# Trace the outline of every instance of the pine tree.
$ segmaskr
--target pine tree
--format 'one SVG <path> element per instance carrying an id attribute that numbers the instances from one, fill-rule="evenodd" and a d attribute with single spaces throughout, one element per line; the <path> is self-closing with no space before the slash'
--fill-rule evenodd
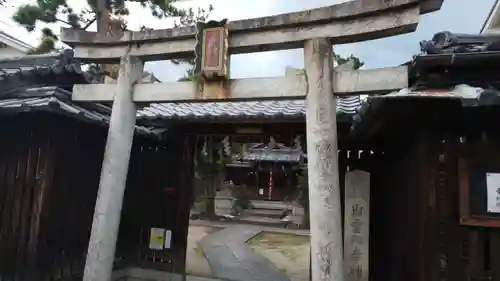
<path id="1" fill-rule="evenodd" d="M 70 26 L 73 28 L 77 28 L 85 29 L 95 22 L 99 20 L 98 9 L 97 5 L 99 0 L 87 0 L 88 6 L 83 10 L 78 12 L 68 5 L 67 0 L 37 0 L 36 4 L 29 4 L 21 5 L 15 13 L 13 17 L 14 21 L 25 27 L 29 32 L 35 29 L 37 20 L 47 23 L 55 23 L 59 22 Z M 126 3 L 134 2 L 139 3 L 145 8 L 149 8 L 152 15 L 158 18 L 175 17 L 181 17 L 180 25 L 193 25 L 197 21 L 206 19 L 208 12 L 212 10 L 212 5 L 208 10 L 202 9 L 198 9 L 197 13 L 191 9 L 187 10 L 179 10 L 172 4 L 178 0 L 107 0 L 106 12 L 119 18 L 131 13 L 126 7 Z"/>
<path id="2" fill-rule="evenodd" d="M 204 22 L 208 18 L 209 14 L 213 9 L 211 5 L 206 9 L 199 8 L 195 10 L 191 9 L 185 10 L 178 9 L 172 4 L 178 0 L 107 0 L 105 7 L 99 7 L 100 0 L 87 0 L 88 7 L 78 12 L 68 5 L 67 0 L 37 0 L 36 4 L 27 4 L 19 6 L 17 10 L 13 16 L 13 20 L 31 32 L 35 30 L 37 21 L 48 23 L 60 23 L 71 27 L 72 28 L 85 30 L 94 23 L 97 23 L 98 32 L 106 32 L 118 30 L 125 30 L 127 27 L 122 17 L 130 14 L 130 12 L 126 7 L 126 2 L 133 2 L 140 3 L 142 7 L 150 9 L 152 15 L 157 18 L 175 17 L 179 17 L 179 22 L 175 25 L 180 26 L 191 26 L 196 24 L 196 22 Z M 30 52 L 38 54 L 54 51 L 57 38 L 50 30 L 44 29 L 40 45 Z M 105 72 L 108 76 L 110 71 L 96 65 L 91 65 L 90 69 L 93 75 L 102 76 Z M 177 63 L 185 62 L 193 66 L 194 60 L 173 61 Z M 149 29 L 145 26 L 142 26 L 141 30 Z M 0 0 L 4 2 L 8 0 Z"/>

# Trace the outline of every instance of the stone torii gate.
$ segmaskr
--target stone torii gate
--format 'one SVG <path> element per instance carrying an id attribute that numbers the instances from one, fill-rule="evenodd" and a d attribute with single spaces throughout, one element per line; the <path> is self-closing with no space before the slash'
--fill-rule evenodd
<path id="1" fill-rule="evenodd" d="M 84 276 L 84 281 L 110 281 L 117 237 L 135 123 L 136 109 L 135 103 L 230 100 L 245 100 L 307 98 L 306 124 L 310 202 L 311 248 L 312 281 L 344 280 L 340 193 L 339 188 L 338 160 L 335 95 L 366 94 L 403 88 L 407 86 L 407 67 L 397 67 L 380 69 L 336 72 L 333 67 L 332 44 L 369 40 L 415 31 L 420 14 L 434 11 L 440 8 L 443 0 L 358 0 L 316 9 L 267 17 L 231 22 L 223 26 L 219 46 L 226 51 L 218 53 L 219 63 L 214 71 L 223 78 L 216 83 L 207 79 L 203 87 L 192 82 L 181 82 L 157 84 L 138 84 L 142 76 L 144 61 L 192 58 L 197 44 L 197 27 L 190 27 L 138 32 L 122 32 L 118 34 L 101 34 L 72 29 L 62 29 L 61 40 L 74 47 L 75 57 L 84 61 L 102 63 L 115 63 L 119 60 L 121 66 L 117 84 L 74 85 L 73 100 L 81 102 L 114 102 L 103 164 Z M 227 80 L 227 60 L 223 55 L 287 49 L 304 48 L 305 73 L 285 77 Z"/>

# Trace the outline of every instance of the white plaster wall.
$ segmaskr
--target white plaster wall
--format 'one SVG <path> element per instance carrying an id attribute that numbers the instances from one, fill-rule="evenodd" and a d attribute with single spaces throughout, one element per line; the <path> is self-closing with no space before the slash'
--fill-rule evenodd
<path id="1" fill-rule="evenodd" d="M 6 47 L 8 48 L 0 48 L 0 59 L 12 58 L 27 55 L 23 52 L 18 50 L 11 47 Z"/>

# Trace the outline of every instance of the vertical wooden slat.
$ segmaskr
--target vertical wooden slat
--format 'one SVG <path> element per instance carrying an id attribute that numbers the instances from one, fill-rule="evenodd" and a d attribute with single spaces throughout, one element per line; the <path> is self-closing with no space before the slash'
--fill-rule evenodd
<path id="1" fill-rule="evenodd" d="M 12 235 L 12 211 L 15 199 L 15 181 L 18 165 L 18 155 L 19 149 L 18 142 L 12 141 L 9 146 L 8 167 L 5 185 L 7 191 L 4 203 L 4 207 L 2 210 L 2 228 L 0 232 L 0 251 L 3 256 L 2 263 L 5 267 L 6 276 L 13 276 L 15 271 L 13 260 L 13 256 L 12 245 L 10 244 Z M 12 132 L 10 137 L 15 138 L 15 134 Z"/>
<path id="2" fill-rule="evenodd" d="M 2 237 L 3 227 L 3 212 L 6 207 L 7 203 L 8 194 L 7 177 L 9 165 L 9 156 L 12 152 L 10 146 L 12 138 L 8 138 L 8 134 L 4 137 L 0 138 L 1 145 L 0 150 L 1 150 L 0 159 L 0 237 Z M 7 272 L 7 269 L 5 265 L 5 261 L 8 257 L 6 252 L 2 251 L 3 247 L 2 240 L 0 240 L 0 275 L 5 276 Z M 2 128 L 4 133 L 10 132 L 5 128 L 5 124 L 0 123 L 0 127 Z"/>
<path id="3" fill-rule="evenodd" d="M 458 176 L 459 142 L 458 137 L 451 136 L 446 139 L 447 141 L 443 148 L 440 161 L 442 162 L 443 174 L 440 183 L 443 194 L 442 203 L 440 207 L 444 222 L 444 234 L 442 243 L 445 245 L 444 251 L 445 255 L 445 274 L 444 279 L 450 281 L 454 280 L 461 281 L 465 281 L 467 275 L 461 261 L 461 239 L 465 230 L 459 224 L 459 191 Z"/>
<path id="4" fill-rule="evenodd" d="M 14 264 L 14 268 L 17 273 L 16 275 L 21 275 L 23 267 L 23 252 L 19 250 L 19 244 L 23 244 L 22 222 L 22 211 L 23 203 L 30 195 L 24 190 L 27 188 L 25 182 L 27 165 L 29 154 L 29 138 L 30 134 L 29 130 L 22 129 L 24 130 L 18 130 L 16 135 L 19 137 L 18 142 L 20 148 L 18 154 L 17 169 L 14 186 L 15 190 L 14 194 L 14 204 L 12 212 L 12 236 L 10 240 L 11 246 L 13 250 L 12 255 L 13 253 L 12 259 Z"/>
<path id="5" fill-rule="evenodd" d="M 422 253 L 419 262 L 423 264 L 425 269 L 420 275 L 420 281 L 439 281 L 439 276 L 440 250 L 438 242 L 438 209 L 436 180 L 438 171 L 438 152 L 437 148 L 441 140 L 430 132 L 423 133 L 420 139 L 421 145 L 419 149 L 419 160 L 417 165 L 423 171 L 420 175 L 420 186 L 415 187 L 422 190 L 420 204 L 422 223 L 419 227 L 421 236 L 419 237 Z"/>
<path id="6" fill-rule="evenodd" d="M 492 272 L 492 281 L 500 281 L 500 230 L 498 229 L 492 229 L 491 228 L 489 240 L 490 238 L 490 263 L 489 267 Z"/>
<path id="7" fill-rule="evenodd" d="M 134 142 L 131 153 L 131 161 L 130 163 L 124 199 L 124 203 L 122 211 L 122 216 L 120 224 L 120 228 L 119 239 L 117 245 L 117 257 L 123 257 L 122 266 L 135 262 L 136 262 L 134 253 L 138 251 L 137 234 L 140 230 L 136 229 L 140 219 L 139 214 L 136 212 L 140 209 L 135 206 L 139 205 L 141 198 L 138 192 L 140 184 L 142 180 L 141 173 L 141 167 L 143 166 L 143 162 L 141 158 L 141 153 L 142 149 L 138 142 Z"/>
<path id="8" fill-rule="evenodd" d="M 471 280 L 480 277 L 483 270 L 483 243 L 484 241 L 482 235 L 481 230 L 477 228 L 470 228 L 469 233 L 469 269 L 468 276 L 469 280 Z"/>
<path id="9" fill-rule="evenodd" d="M 35 188 L 37 190 L 35 199 L 35 203 L 32 214 L 32 219 L 30 225 L 30 235 L 29 242 L 30 254 L 36 261 L 40 269 L 44 269 L 43 266 L 48 264 L 41 256 L 44 254 L 43 249 L 45 245 L 47 233 L 43 233 L 44 227 L 43 223 L 47 221 L 47 214 L 43 212 L 46 211 L 49 205 L 48 199 L 49 199 L 52 186 L 52 180 L 55 163 L 55 149 L 51 140 L 49 139 L 42 139 L 41 146 L 39 152 L 39 161 L 37 173 L 37 180 Z"/>
<path id="10" fill-rule="evenodd" d="M 179 185 L 180 189 L 179 204 L 179 216 L 178 231 L 176 243 L 179 248 L 178 252 L 178 262 L 175 268 L 176 272 L 183 274 L 185 273 L 186 252 L 187 244 L 187 238 L 189 223 L 190 203 L 193 189 L 194 179 L 193 181 L 194 165 L 194 150 L 195 146 L 194 139 L 185 135 L 181 138 L 181 142 L 177 144 L 183 147 L 182 154 L 182 164 L 184 168 L 180 175 L 180 180 Z"/>
<path id="11" fill-rule="evenodd" d="M 21 261 L 24 266 L 25 278 L 28 279 L 30 278 L 33 265 L 29 263 L 29 256 L 28 258 L 29 251 L 28 246 L 30 214 L 33 203 L 34 186 L 36 179 L 36 167 L 38 160 L 38 148 L 33 135 L 33 129 L 29 127 L 29 142 L 27 145 L 28 152 L 27 167 L 25 179 L 25 188 L 26 192 L 24 196 L 23 206 L 22 207 L 20 236 L 18 250 L 21 254 Z"/>

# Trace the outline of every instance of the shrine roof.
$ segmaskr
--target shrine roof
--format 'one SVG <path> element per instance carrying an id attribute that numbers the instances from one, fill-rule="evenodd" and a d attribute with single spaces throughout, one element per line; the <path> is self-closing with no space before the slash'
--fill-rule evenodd
<path id="1" fill-rule="evenodd" d="M 238 102 L 219 102 L 197 103 L 161 103 L 152 104 L 139 110 L 137 115 L 138 119 L 155 119 L 178 120 L 217 120 L 240 119 L 266 119 L 281 118 L 285 119 L 290 118 L 305 118 L 306 107 L 305 100 L 282 100 L 280 101 L 260 101 Z M 341 97 L 337 99 L 337 114 L 349 116 L 355 114 L 361 103 L 359 96 L 352 96 L 348 97 Z"/>
<path id="2" fill-rule="evenodd" d="M 60 54 L 34 55 L 0 60 L 0 114 L 17 114 L 29 112 L 50 112 L 98 125 L 107 126 L 110 120 L 111 108 L 105 105 L 92 103 L 79 104 L 71 100 L 71 90 L 74 84 L 89 83 L 88 76 L 80 69 L 80 63 L 72 59 L 72 52 L 64 52 Z M 136 125 L 137 132 L 147 134 L 152 133 L 148 128 Z"/>

